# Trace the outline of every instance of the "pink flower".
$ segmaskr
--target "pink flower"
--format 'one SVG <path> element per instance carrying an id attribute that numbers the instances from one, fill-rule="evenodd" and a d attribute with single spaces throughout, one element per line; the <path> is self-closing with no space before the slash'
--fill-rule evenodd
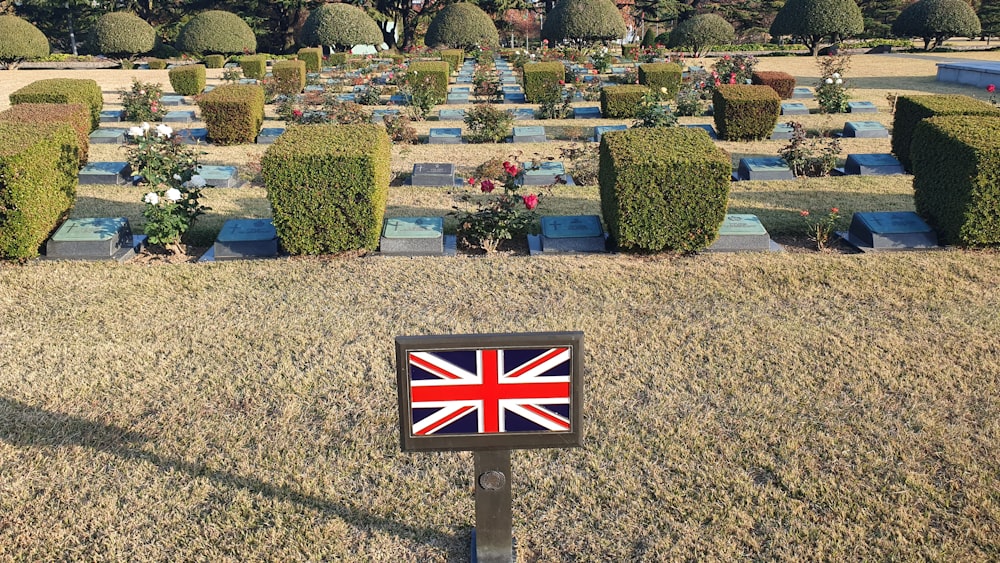
<path id="1" fill-rule="evenodd" d="M 806 217 L 809 216 L 809 211 L 805 210 L 803 210 L 799 213 L 802 217 Z"/>
<path id="2" fill-rule="evenodd" d="M 736 84 L 736 79 L 735 75 L 734 75 L 729 78 L 729 84 Z"/>
<path id="3" fill-rule="evenodd" d="M 490 179 L 486 179 L 481 182 L 481 191 L 485 193 L 491 193 L 495 189 L 495 185 Z"/>
<path id="4" fill-rule="evenodd" d="M 533 210 L 538 204 L 538 196 L 534 194 L 530 194 L 522 197 L 526 208 L 529 210 Z"/>
<path id="5" fill-rule="evenodd" d="M 301 118 L 303 115 L 303 111 L 299 109 L 295 109 L 292 113 L 295 118 Z"/>
<path id="6" fill-rule="evenodd" d="M 834 207 L 830 209 L 831 213 L 835 214 L 839 213 L 839 209 L 836 207 Z"/>
<path id="7" fill-rule="evenodd" d="M 986 87 L 986 91 L 989 93 L 994 93 L 996 89 L 996 88 L 995 84 L 990 84 Z"/>
<path id="8" fill-rule="evenodd" d="M 548 39 L 544 39 L 542 42 L 543 45 L 548 45 L 549 43 Z"/>
<path id="9" fill-rule="evenodd" d="M 476 179 L 474 177 L 470 177 L 466 180 L 469 185 L 473 185 L 476 183 Z"/>

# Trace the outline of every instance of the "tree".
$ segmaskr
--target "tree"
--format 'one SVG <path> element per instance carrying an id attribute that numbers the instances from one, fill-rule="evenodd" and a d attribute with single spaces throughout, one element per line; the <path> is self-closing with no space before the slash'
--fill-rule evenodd
<path id="1" fill-rule="evenodd" d="M 982 32 L 986 37 L 988 45 L 991 37 L 1000 32 L 1000 0 L 983 0 L 978 12 L 978 16 L 982 27 Z"/>
<path id="2" fill-rule="evenodd" d="M 181 30 L 178 36 L 176 45 L 178 49 L 184 52 L 202 54 L 210 54 L 215 53 L 222 54 L 251 53 L 256 51 L 257 44 L 255 35 L 247 23 L 235 13 L 217 10 L 209 10 L 200 13 L 193 17 Z"/>
<path id="3" fill-rule="evenodd" d="M 543 26 L 542 36 L 550 41 L 557 42 L 565 40 L 582 41 L 596 41 L 615 40 L 623 38 L 627 31 L 623 17 L 611 0 L 560 0 L 549 14 Z"/>
<path id="4" fill-rule="evenodd" d="M 970 5 L 962 0 L 919 0 L 903 10 L 892 26 L 893 34 L 910 37 L 914 36 L 921 37 L 924 42 L 924 49 L 929 50 L 933 44 L 933 48 L 940 46 L 943 41 L 954 36 L 974 37 L 980 33 L 981 29 L 980 21 Z"/>
<path id="5" fill-rule="evenodd" d="M 712 46 L 730 43 L 734 40 L 735 31 L 732 25 L 722 17 L 713 13 L 697 15 L 678 24 L 670 34 L 667 46 L 671 48 L 688 47 L 695 57 L 702 56 Z"/>
<path id="6" fill-rule="evenodd" d="M 891 26 L 900 13 L 907 0 L 858 0 L 858 4 L 862 12 L 865 27 L 864 36 L 875 38 L 891 37 Z"/>
<path id="7" fill-rule="evenodd" d="M 822 40 L 829 36 L 835 42 L 846 36 L 856 35 L 862 32 L 864 28 L 863 17 L 860 9 L 854 0 L 788 0 L 776 16 L 770 28 L 771 36 L 784 36 L 788 35 L 800 37 L 805 45 L 809 47 L 813 56 L 817 56 Z"/>
<path id="8" fill-rule="evenodd" d="M 0 16 L 0 63 L 10 64 L 25 58 L 42 57 L 49 55 L 49 44 L 47 38 L 39 29 L 29 22 L 19 17 L 11 15 Z"/>
<path id="9" fill-rule="evenodd" d="M 494 49 L 499 46 L 499 34 L 496 26 L 488 14 L 478 7 L 468 2 L 460 2 L 447 6 L 436 15 L 429 25 L 425 37 L 425 44 L 434 47 L 441 45 L 445 45 L 449 47 L 467 49 L 477 46 L 488 47 Z"/>
<path id="10" fill-rule="evenodd" d="M 156 40 L 155 30 L 145 21 L 133 14 L 126 12 L 109 12 L 98 19 L 94 28 L 94 46 L 96 51 L 106 55 L 127 58 L 153 50 Z"/>
<path id="11" fill-rule="evenodd" d="M 527 10 L 509 10 L 503 15 L 504 26 L 510 33 L 524 39 L 537 39 L 540 35 L 540 29 L 538 20 L 534 12 Z"/>
<path id="12" fill-rule="evenodd" d="M 311 12 L 302 29 L 302 42 L 307 45 L 314 46 L 320 45 L 342 50 L 346 50 L 358 45 L 380 45 L 382 41 L 382 33 L 375 21 L 360 8 L 348 4 L 337 3 L 323 5 Z"/>

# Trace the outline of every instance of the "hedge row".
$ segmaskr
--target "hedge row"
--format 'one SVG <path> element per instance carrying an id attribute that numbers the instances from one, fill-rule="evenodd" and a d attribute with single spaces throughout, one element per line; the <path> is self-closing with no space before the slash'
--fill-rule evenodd
<path id="1" fill-rule="evenodd" d="M 89 138 L 91 122 L 90 110 L 86 105 L 78 103 L 68 104 L 25 103 L 13 106 L 0 113 L 0 121 L 30 124 L 51 123 L 66 123 L 72 127 L 76 135 L 79 150 L 80 166 L 86 164 L 89 150 Z"/>
<path id="2" fill-rule="evenodd" d="M 309 47 L 307 48 L 301 48 L 298 52 L 298 59 L 304 61 L 306 66 L 306 72 L 320 72 L 322 68 L 322 48 L 314 47 Z"/>
<path id="3" fill-rule="evenodd" d="M 263 182 L 273 211 L 273 221 L 283 247 L 291 254 L 320 254 L 360 249 L 374 249 L 378 246 L 387 199 L 390 176 L 391 142 L 384 128 L 372 125 L 327 125 L 292 126 L 266 150 L 261 162 Z"/>
<path id="4" fill-rule="evenodd" d="M 275 61 L 272 66 L 272 75 L 275 81 L 276 89 L 279 94 L 292 95 L 301 93 L 306 84 L 307 63 L 303 60 L 284 60 L 282 61 Z"/>
<path id="5" fill-rule="evenodd" d="M 778 95 L 782 99 L 788 99 L 792 97 L 796 83 L 795 77 L 787 73 L 779 71 L 754 71 L 751 76 L 752 83 L 756 85 L 762 85 L 771 87 Z"/>
<path id="6" fill-rule="evenodd" d="M 692 252 L 707 248 L 716 238 L 726 213 L 732 168 L 730 157 L 713 143 L 705 131 L 685 128 L 639 128 L 621 132 L 608 132 L 601 136 L 599 175 L 602 212 L 612 238 L 619 248 L 627 250 Z"/>
<path id="7" fill-rule="evenodd" d="M 180 95 L 189 96 L 193 96 L 202 92 L 206 85 L 206 66 L 199 64 L 177 66 L 168 72 L 168 77 L 173 91 Z"/>
<path id="8" fill-rule="evenodd" d="M 38 255 L 38 250 L 74 203 L 80 152 L 75 131 L 67 123 L 26 123 L 0 122 L 0 209 L 4 210 L 0 215 L 0 258 L 27 260 Z"/>
<path id="9" fill-rule="evenodd" d="M 226 57 L 220 54 L 214 54 L 210 55 L 206 55 L 203 59 L 203 63 L 206 68 L 214 69 L 223 68 L 226 62 Z"/>
<path id="10" fill-rule="evenodd" d="M 668 99 L 674 99 L 679 91 L 682 78 L 683 69 L 677 63 L 648 63 L 638 65 L 638 77 L 640 83 L 656 91 L 660 91 L 661 88 L 666 88 L 667 92 L 663 95 Z"/>
<path id="11" fill-rule="evenodd" d="M 558 62 L 542 62 L 538 63 L 526 63 L 522 68 L 525 98 L 527 103 L 538 103 L 545 98 L 553 89 L 561 90 L 560 82 L 565 80 L 565 68 L 563 64 Z"/>
<path id="12" fill-rule="evenodd" d="M 644 96 L 649 92 L 649 87 L 638 85 L 619 85 L 617 86 L 606 86 L 602 88 L 600 95 L 601 111 L 604 118 L 635 118 Z"/>
<path id="13" fill-rule="evenodd" d="M 95 80 L 87 79 L 52 78 L 35 81 L 10 94 L 9 99 L 11 106 L 26 103 L 45 103 L 58 104 L 81 103 L 87 105 L 90 111 L 91 121 L 90 126 L 92 131 L 100 126 L 100 114 L 103 108 L 103 95 L 100 87 Z"/>
<path id="14" fill-rule="evenodd" d="M 987 116 L 1000 115 L 1000 110 L 988 103 L 963 95 L 908 95 L 898 97 L 894 117 L 891 144 L 893 154 L 907 170 L 912 171 L 912 165 L 910 157 L 910 146 L 916 125 L 923 119 L 935 116 L 956 115 L 970 115 Z"/>
<path id="15" fill-rule="evenodd" d="M 206 125 L 208 138 L 214 143 L 222 145 L 253 143 L 263 124 L 265 96 L 264 90 L 260 86 L 249 84 L 231 84 L 220 86 L 199 97 L 197 102 L 203 119 Z"/>
<path id="16" fill-rule="evenodd" d="M 448 63 L 444 61 L 418 61 L 410 64 L 409 69 L 410 79 L 414 82 L 419 82 L 428 81 L 430 89 L 438 95 L 442 101 L 447 99 L 447 91 L 450 73 Z"/>
<path id="17" fill-rule="evenodd" d="M 988 117 L 977 115 L 951 115 L 934 117 L 919 121 L 914 129 L 909 155 L 912 159 L 914 199 L 916 209 L 938 233 L 942 243 L 975 246 L 1000 245 L 1000 115 Z"/>
<path id="18" fill-rule="evenodd" d="M 773 131 L 781 111 L 779 95 L 770 87 L 758 85 L 720 85 L 714 93 L 713 98 L 715 126 L 720 138 L 726 140 L 752 140 L 769 138 Z"/>
<path id="19" fill-rule="evenodd" d="M 162 70 L 167 68 L 168 61 L 162 59 L 156 58 L 148 58 L 146 62 L 148 69 L 153 70 Z"/>

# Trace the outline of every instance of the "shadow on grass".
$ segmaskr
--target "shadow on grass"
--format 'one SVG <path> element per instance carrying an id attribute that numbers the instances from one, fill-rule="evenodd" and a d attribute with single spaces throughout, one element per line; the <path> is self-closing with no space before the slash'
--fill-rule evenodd
<path id="1" fill-rule="evenodd" d="M 215 469 L 196 463 L 160 456 L 149 450 L 150 439 L 144 435 L 124 428 L 79 417 L 37 408 L 16 400 L 0 397 L 0 441 L 19 447 L 38 447 L 80 446 L 107 453 L 126 461 L 151 463 L 166 472 L 176 471 L 195 477 L 206 477 L 220 487 L 237 489 L 321 511 L 328 516 L 336 517 L 362 530 L 378 529 L 399 537 L 418 542 L 442 535 L 439 529 L 417 527 L 299 492 L 287 486 L 275 486 L 261 480 Z M 448 555 L 448 560 L 457 560 L 468 555 L 461 548 L 462 542 L 454 541 Z"/>

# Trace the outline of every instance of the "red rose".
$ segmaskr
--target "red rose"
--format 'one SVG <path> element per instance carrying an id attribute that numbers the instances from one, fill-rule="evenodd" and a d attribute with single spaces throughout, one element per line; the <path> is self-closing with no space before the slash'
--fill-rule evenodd
<path id="1" fill-rule="evenodd" d="M 809 211 L 805 210 L 801 210 L 800 214 L 802 217 L 806 217 L 809 215 Z"/>
<path id="2" fill-rule="evenodd" d="M 495 189 L 495 185 L 490 179 L 486 179 L 481 182 L 481 191 L 485 193 L 491 193 Z"/>
<path id="3" fill-rule="evenodd" d="M 837 207 L 833 207 L 832 209 L 831 207 L 831 213 L 835 214 L 839 213 L 839 209 Z"/>
<path id="4" fill-rule="evenodd" d="M 292 113 L 294 117 L 299 118 L 303 117 L 303 111 L 299 109 L 295 109 Z"/>
<path id="5" fill-rule="evenodd" d="M 530 194 L 522 197 L 526 208 L 529 210 L 533 210 L 538 204 L 538 196 L 534 194 Z"/>
<path id="6" fill-rule="evenodd" d="M 990 84 L 986 87 L 986 91 L 989 93 L 994 93 L 996 89 L 996 88 L 995 84 Z"/>
<path id="7" fill-rule="evenodd" d="M 467 180 L 467 181 L 469 185 L 473 185 L 476 183 L 476 179 L 473 177 L 469 177 Z"/>

